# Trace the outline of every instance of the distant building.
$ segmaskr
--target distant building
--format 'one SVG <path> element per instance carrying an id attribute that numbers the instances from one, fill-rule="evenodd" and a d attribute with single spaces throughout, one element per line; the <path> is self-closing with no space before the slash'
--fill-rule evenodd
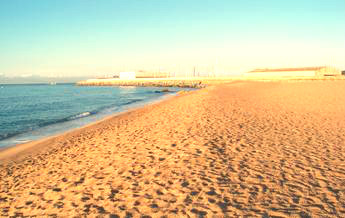
<path id="1" fill-rule="evenodd" d="M 345 69 L 343 72 L 342 70 L 342 75 L 344 75 L 345 77 Z"/>
<path id="2" fill-rule="evenodd" d="M 341 75 L 341 72 L 335 68 L 331 67 L 321 66 L 323 67 L 316 67 L 294 68 L 290 68 L 268 69 L 256 69 L 252 71 L 245 73 L 244 76 L 249 77 L 303 77 L 324 76 L 332 76 Z"/>
<path id="3" fill-rule="evenodd" d="M 134 72 L 120 72 L 119 77 L 119 79 L 128 80 L 135 79 L 136 77 L 136 73 Z"/>
<path id="4" fill-rule="evenodd" d="M 140 71 L 136 72 L 136 78 L 165 78 L 169 77 L 169 73 L 167 72 L 163 72 L 159 71 L 159 72 L 154 71 L 150 71 L 138 70 Z"/>

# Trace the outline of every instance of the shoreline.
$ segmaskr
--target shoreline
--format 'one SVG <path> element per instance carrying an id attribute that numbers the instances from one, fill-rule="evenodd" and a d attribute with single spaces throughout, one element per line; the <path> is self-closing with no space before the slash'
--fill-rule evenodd
<path id="1" fill-rule="evenodd" d="M 3 162 L 17 161 L 17 159 L 22 159 L 29 155 L 36 153 L 31 150 L 37 147 L 41 148 L 45 146 L 46 144 L 49 145 L 56 142 L 58 139 L 62 139 L 66 137 L 76 136 L 84 131 L 91 130 L 104 123 L 118 117 L 129 115 L 132 112 L 143 110 L 147 107 L 162 103 L 171 99 L 188 94 L 190 94 L 196 91 L 201 90 L 208 89 L 206 88 L 212 89 L 217 83 L 213 85 L 209 85 L 202 88 L 195 88 L 194 90 L 182 91 L 182 94 L 179 94 L 179 91 L 172 95 L 167 95 L 161 96 L 157 99 L 142 105 L 138 105 L 128 109 L 108 115 L 100 119 L 84 125 L 64 131 L 27 142 L 1 147 L 0 148 L 0 164 Z M 230 85 L 238 83 L 280 83 L 285 82 L 289 83 L 310 82 L 318 82 L 322 81 L 331 82 L 337 81 L 345 79 L 345 77 L 342 79 L 333 79 L 333 78 L 324 80 L 318 79 L 307 78 L 299 79 L 274 79 L 272 80 L 268 79 L 260 80 L 256 79 L 242 80 L 236 80 L 228 81 L 228 83 L 220 84 L 221 85 Z M 166 86 L 160 86 L 163 88 Z"/>
<path id="2" fill-rule="evenodd" d="M 28 142 L 22 143 L 1 147 L 0 148 L 0 164 L 3 162 L 17 161 L 18 159 L 22 159 L 29 155 L 31 155 L 41 151 L 32 151 L 33 149 L 38 148 L 45 150 L 48 150 L 43 146 L 48 146 L 55 143 L 60 139 L 66 140 L 66 137 L 74 136 L 86 131 L 94 129 L 108 121 L 127 115 L 135 111 L 140 110 L 158 104 L 162 103 L 176 97 L 181 96 L 177 92 L 173 94 L 169 94 L 161 96 L 157 99 L 153 99 L 153 100 L 142 105 L 138 105 L 122 111 L 108 115 L 100 119 L 87 124 L 80 127 L 75 128 L 38 139 L 33 140 Z M 194 90 L 189 90 L 188 92 L 184 92 L 182 95 L 199 90 L 201 89 L 196 89 Z"/>

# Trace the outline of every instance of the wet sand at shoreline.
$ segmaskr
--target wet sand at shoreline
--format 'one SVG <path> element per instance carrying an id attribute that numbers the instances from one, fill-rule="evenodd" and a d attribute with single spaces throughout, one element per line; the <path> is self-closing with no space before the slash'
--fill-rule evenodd
<path id="1" fill-rule="evenodd" d="M 345 81 L 323 81 L 285 82 L 239 82 L 231 84 L 214 86 L 175 97 L 163 102 L 138 109 L 104 121 L 97 124 L 32 146 L 30 151 L 9 160 L 0 160 L 0 216 L 65 217 L 235 217 L 243 216 L 254 217 L 345 217 Z"/>

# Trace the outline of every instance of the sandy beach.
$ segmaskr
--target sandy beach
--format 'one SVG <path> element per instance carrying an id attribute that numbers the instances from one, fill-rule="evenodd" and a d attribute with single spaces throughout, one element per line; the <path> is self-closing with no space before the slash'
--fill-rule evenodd
<path id="1" fill-rule="evenodd" d="M 31 217 L 185 217 L 345 217 L 345 81 L 337 81 L 251 82 L 242 81 L 209 87 L 177 96 L 159 103 L 137 109 L 69 133 L 5 150 L 0 153 L 0 217 Z"/>

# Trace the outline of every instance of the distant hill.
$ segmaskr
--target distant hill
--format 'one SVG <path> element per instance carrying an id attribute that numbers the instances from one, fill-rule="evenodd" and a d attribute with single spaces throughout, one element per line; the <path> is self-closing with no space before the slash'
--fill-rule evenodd
<path id="1" fill-rule="evenodd" d="M 19 77 L 5 77 L 7 76 L 0 75 L 0 84 L 21 84 L 40 83 L 52 83 L 50 82 L 59 83 L 75 83 L 79 81 L 88 79 L 91 77 L 43 77 L 39 76 Z"/>

